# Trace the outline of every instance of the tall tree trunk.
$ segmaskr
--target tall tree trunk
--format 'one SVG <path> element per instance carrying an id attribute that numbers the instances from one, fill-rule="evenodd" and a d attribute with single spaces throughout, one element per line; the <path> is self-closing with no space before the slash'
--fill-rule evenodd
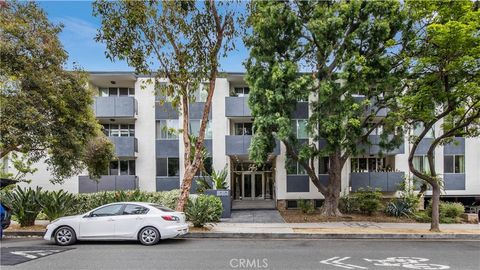
<path id="1" fill-rule="evenodd" d="M 195 170 L 192 168 L 190 168 L 194 166 L 193 164 L 189 166 L 191 167 L 187 167 L 186 171 L 185 171 L 182 183 L 180 197 L 176 207 L 177 212 L 178 211 L 184 211 L 189 196 L 192 183 L 197 170 Z"/>
<path id="2" fill-rule="evenodd" d="M 440 193 L 441 193 L 439 184 L 438 183 L 434 183 L 433 185 L 432 183 L 432 215 L 431 226 L 430 231 L 435 232 L 440 232 L 439 224 L 440 222 L 440 213 L 439 209 L 440 203 Z"/>
<path id="3" fill-rule="evenodd" d="M 338 216 L 342 216 L 342 213 L 338 210 L 341 188 L 341 177 L 342 165 L 340 160 L 340 156 L 337 154 L 333 154 L 328 158 L 330 159 L 329 178 L 329 183 L 325 194 L 323 194 L 325 198 L 324 202 L 320 210 L 320 215 L 329 217 Z"/>

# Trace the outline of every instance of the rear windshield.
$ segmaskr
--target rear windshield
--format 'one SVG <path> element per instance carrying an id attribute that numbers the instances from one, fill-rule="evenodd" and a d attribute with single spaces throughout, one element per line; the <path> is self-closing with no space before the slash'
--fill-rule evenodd
<path id="1" fill-rule="evenodd" d="M 175 210 L 173 210 L 167 207 L 157 204 L 152 204 L 150 205 L 164 212 L 175 212 Z"/>

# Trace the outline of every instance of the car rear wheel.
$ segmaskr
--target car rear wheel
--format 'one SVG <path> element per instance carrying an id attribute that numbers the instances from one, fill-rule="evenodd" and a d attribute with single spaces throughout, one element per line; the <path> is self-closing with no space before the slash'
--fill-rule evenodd
<path id="1" fill-rule="evenodd" d="M 153 245 L 157 244 L 160 240 L 160 234 L 158 230 L 156 228 L 152 227 L 144 227 L 139 233 L 139 237 L 138 237 L 141 244 L 146 245 Z"/>
<path id="2" fill-rule="evenodd" d="M 57 229 L 54 234 L 54 239 L 57 245 L 65 246 L 73 244 L 76 242 L 76 236 L 75 232 L 72 228 L 64 226 Z"/>

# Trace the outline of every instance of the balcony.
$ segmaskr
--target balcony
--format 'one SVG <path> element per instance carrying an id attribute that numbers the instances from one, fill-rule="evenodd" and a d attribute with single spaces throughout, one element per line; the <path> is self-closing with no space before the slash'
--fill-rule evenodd
<path id="1" fill-rule="evenodd" d="M 248 96 L 244 96 L 246 97 L 226 97 L 225 100 L 225 116 L 228 117 L 250 117 L 251 113 L 250 109 L 248 105 Z"/>
<path id="2" fill-rule="evenodd" d="M 445 190 L 466 190 L 466 183 L 465 174 L 463 173 L 445 173 L 443 177 Z"/>
<path id="3" fill-rule="evenodd" d="M 137 102 L 134 97 L 126 96 L 113 96 L 109 97 L 95 97 L 94 108 L 95 114 L 97 118 L 122 118 L 126 119 L 131 118 L 135 118 L 137 113 Z"/>
<path id="4" fill-rule="evenodd" d="M 138 152 L 138 142 L 137 138 L 133 137 L 115 137 L 111 136 L 107 138 L 109 138 L 115 146 L 115 148 L 116 156 L 121 158 L 124 157 L 133 158 L 131 157 L 136 157 L 136 153 Z"/>
<path id="5" fill-rule="evenodd" d="M 353 191 L 357 191 L 361 188 L 365 189 L 369 187 L 372 188 L 377 188 L 385 192 L 393 192 L 398 190 L 400 185 L 404 180 L 405 172 L 351 172 L 350 175 L 350 185 Z"/>
<path id="6" fill-rule="evenodd" d="M 252 135 L 227 135 L 225 139 L 226 141 L 226 155 L 247 155 L 249 154 L 248 150 L 250 146 Z M 276 146 L 272 154 L 275 155 L 279 155 L 280 153 L 280 146 L 279 141 L 276 141 Z"/>
<path id="7" fill-rule="evenodd" d="M 138 177 L 134 175 L 106 175 L 99 178 L 98 182 L 92 179 L 88 176 L 79 176 L 79 193 L 89 193 L 105 191 L 126 190 L 133 190 L 138 188 Z"/>

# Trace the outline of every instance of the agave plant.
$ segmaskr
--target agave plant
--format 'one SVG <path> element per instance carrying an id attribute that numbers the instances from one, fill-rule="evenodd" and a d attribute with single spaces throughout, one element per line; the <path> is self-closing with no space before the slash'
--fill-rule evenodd
<path id="1" fill-rule="evenodd" d="M 212 181 L 214 185 L 214 188 L 218 190 L 219 189 L 227 189 L 227 181 L 226 181 L 228 173 L 227 168 L 228 167 L 224 167 L 222 170 L 218 171 L 212 171 L 211 178 Z"/>
<path id="2" fill-rule="evenodd" d="M 54 220 L 71 212 L 73 208 L 76 204 L 76 199 L 74 195 L 63 190 L 56 191 L 49 191 L 45 192 L 40 196 L 40 200 L 39 202 L 42 208 L 42 211 L 50 221 Z"/>
<path id="3" fill-rule="evenodd" d="M 33 226 L 36 218 L 42 209 L 40 203 L 40 197 L 42 196 L 42 192 L 40 187 L 33 189 L 29 187 L 28 189 L 17 186 L 16 188 L 11 191 L 6 193 L 2 199 L 2 203 L 12 210 L 12 214 L 16 216 L 19 222 L 21 227 Z"/>

